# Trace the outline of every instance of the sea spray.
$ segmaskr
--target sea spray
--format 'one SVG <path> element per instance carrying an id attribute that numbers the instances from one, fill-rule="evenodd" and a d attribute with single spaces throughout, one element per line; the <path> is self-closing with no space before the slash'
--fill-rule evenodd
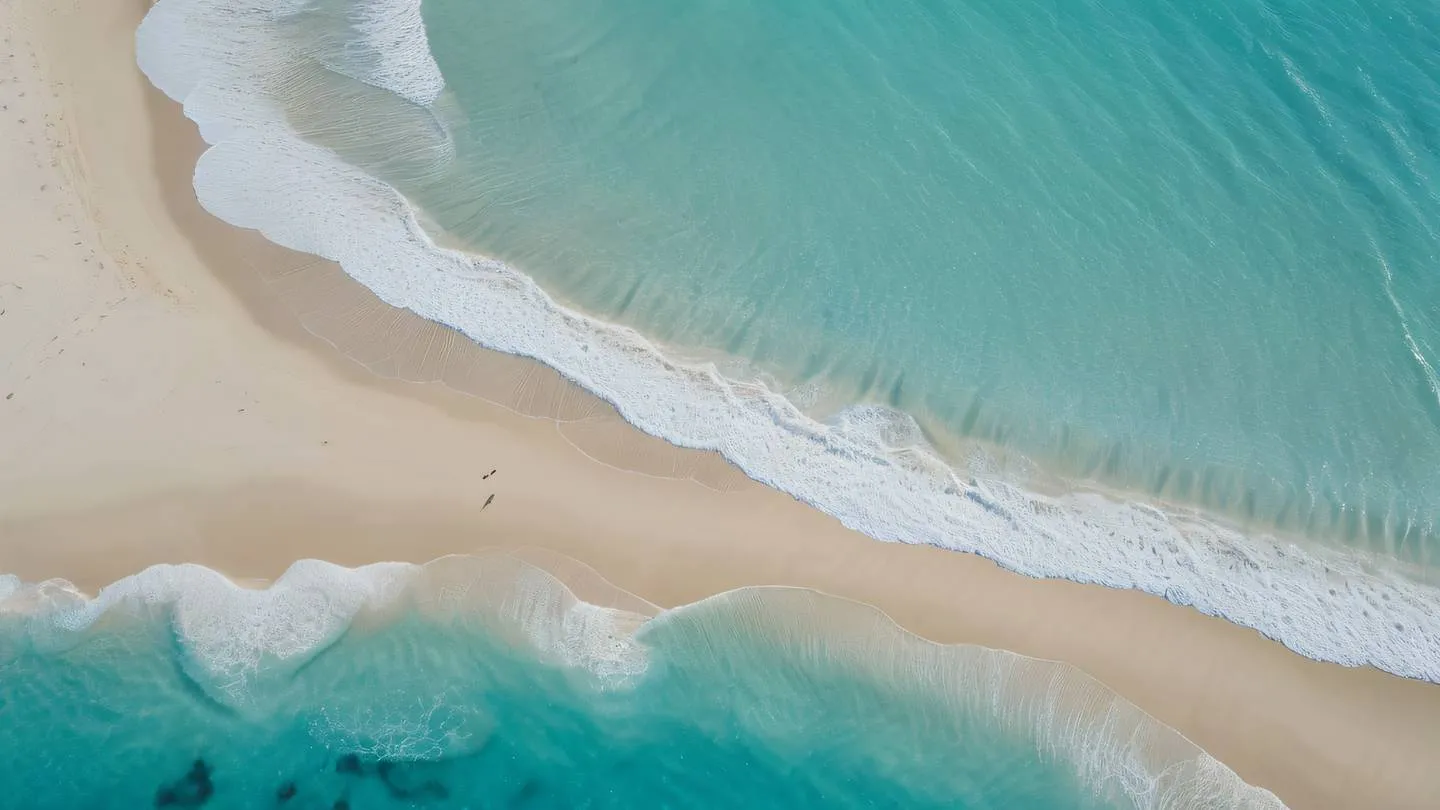
<path id="1" fill-rule="evenodd" d="M 1279 802 L 1073 667 L 977 647 L 936 645 L 907 634 L 871 607 L 798 589 L 747 588 L 653 615 L 589 605 L 548 573 L 509 553 L 443 558 L 423 566 L 386 564 L 350 569 L 304 560 L 264 590 L 246 590 L 198 566 L 157 566 L 85 597 L 60 582 L 16 586 L 0 605 L 1 754 L 11 766 L 7 792 L 34 808 L 86 806 L 102 796 L 116 806 L 148 806 L 158 790 L 185 791 L 202 771 L 218 807 L 267 807 L 283 791 L 323 807 L 344 796 L 361 806 L 470 806 L 477 797 L 507 797 L 518 806 L 632 807 L 670 802 L 742 807 L 868 806 L 889 801 L 915 807 L 1280 808 Z"/>
<path id="2" fill-rule="evenodd" d="M 892 447 L 867 419 L 845 415 L 820 423 L 766 386 L 727 379 L 711 364 L 679 364 L 633 329 L 605 324 L 558 305 L 528 277 L 502 262 L 437 247 L 403 196 L 362 169 L 357 144 L 326 145 L 323 131 L 301 139 L 291 124 L 325 112 L 323 96 L 295 109 L 306 88 L 343 86 L 346 78 L 324 70 L 324 62 L 296 41 L 295 11 L 255 0 L 245 4 L 207 0 L 160 0 L 136 35 L 139 64 L 157 87 L 181 102 L 212 147 L 196 166 L 196 192 L 207 210 L 234 224 L 257 229 L 279 244 L 330 258 L 387 302 L 454 327 L 484 346 L 541 360 L 611 403 L 633 424 L 685 447 L 717 450 L 756 479 L 781 489 L 880 540 L 922 543 L 981 554 L 1022 573 L 1137 588 L 1255 628 L 1308 656 L 1348 664 L 1370 664 L 1398 674 L 1440 682 L 1440 591 L 1370 554 L 1241 533 L 1198 518 L 1091 494 L 1044 497 L 997 478 L 955 470 L 921 446 Z M 367 88 L 382 83 L 411 106 L 435 88 L 418 30 L 407 21 L 385 34 L 360 37 L 366 44 L 399 48 L 407 57 L 366 62 L 373 65 L 419 65 L 426 77 L 408 82 L 374 69 L 358 81 Z M 371 22 L 411 17 L 362 10 L 353 19 Z M 332 114 L 363 120 L 367 111 L 347 108 Z M 394 125 L 377 120 L 376 129 L 391 132 Z"/>

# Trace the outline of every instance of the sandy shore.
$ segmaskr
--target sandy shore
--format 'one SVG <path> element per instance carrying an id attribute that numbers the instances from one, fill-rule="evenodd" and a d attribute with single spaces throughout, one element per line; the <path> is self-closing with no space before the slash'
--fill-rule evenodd
<path id="1" fill-rule="evenodd" d="M 523 416 L 444 386 L 385 380 L 306 330 L 283 281 L 295 270 L 312 277 L 329 268 L 212 219 L 196 203 L 188 179 L 202 144 L 177 107 L 149 88 L 133 63 L 133 32 L 144 2 L 6 0 L 0 7 L 4 26 L 0 227 L 7 258 L 0 270 L 0 569 L 33 580 L 61 576 L 91 590 L 152 563 L 194 560 L 241 578 L 274 578 L 295 558 L 318 557 L 349 565 L 388 559 L 423 561 L 443 554 L 504 545 L 539 545 L 579 558 L 618 585 L 662 605 L 675 605 L 746 584 L 799 584 L 879 605 L 904 626 L 937 641 L 978 643 L 1077 664 L 1296 808 L 1434 808 L 1440 786 L 1440 687 L 1307 660 L 1255 633 L 1143 594 L 1020 577 L 971 556 L 874 542 L 782 494 L 725 476 L 709 457 L 668 450 L 608 417 L 568 426 Z M 549 391 L 556 385 L 541 373 L 516 383 Z M 640 474 L 596 461 L 595 456 L 670 477 Z"/>

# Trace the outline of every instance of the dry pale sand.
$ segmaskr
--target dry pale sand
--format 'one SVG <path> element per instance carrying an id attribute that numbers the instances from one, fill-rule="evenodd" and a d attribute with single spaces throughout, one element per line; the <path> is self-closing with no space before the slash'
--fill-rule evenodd
<path id="1" fill-rule="evenodd" d="M 1436 808 L 1440 799 L 1440 687 L 1303 659 L 1258 634 L 1142 594 L 1016 576 L 972 556 L 873 542 L 779 493 L 738 479 L 712 456 L 672 450 L 616 422 L 612 413 L 530 365 L 447 344 L 437 367 L 435 334 L 379 306 L 327 266 L 210 219 L 195 201 L 188 177 L 201 144 L 178 108 L 150 89 L 134 66 L 132 34 L 145 6 L 132 0 L 4 0 L 0 116 L 3 133 L 0 245 L 0 569 L 33 580 L 61 576 L 91 590 L 152 563 L 196 561 L 241 578 L 273 578 L 298 557 L 318 557 L 350 565 L 391 558 L 414 561 L 500 544 L 545 546 L 580 559 L 620 586 L 669 606 L 748 584 L 806 585 L 878 605 L 906 627 L 939 641 L 979 643 L 1079 665 L 1295 808 Z M 530 418 L 452 389 L 473 389 L 527 412 L 557 415 L 568 421 Z M 444 379 L 451 386 L 384 379 L 374 371 L 409 379 Z M 424 335 L 423 351 L 396 341 Z M 366 325 L 393 316 L 384 335 Z"/>

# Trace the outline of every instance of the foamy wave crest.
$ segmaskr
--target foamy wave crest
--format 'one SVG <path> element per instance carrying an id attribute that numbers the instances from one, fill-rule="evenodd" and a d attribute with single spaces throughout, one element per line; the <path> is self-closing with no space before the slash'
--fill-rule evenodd
<path id="1" fill-rule="evenodd" d="M 388 89 L 417 104 L 426 105 L 433 103 L 444 87 L 444 80 L 431 53 L 421 13 L 421 0 L 396 0 L 392 2 L 358 4 L 355 24 L 363 37 L 368 52 L 374 55 L 375 61 L 363 75 L 363 80 L 378 87 Z"/>
<path id="2" fill-rule="evenodd" d="M 159 565 L 110 585 L 91 599 L 59 579 L 25 587 L 12 578 L 0 581 L 0 616 L 18 623 L 21 637 L 41 651 L 58 652 L 76 644 L 103 621 L 164 621 L 173 632 L 181 663 L 191 680 L 213 700 L 233 708 L 245 707 L 264 697 L 266 686 L 284 680 L 358 623 L 384 622 L 409 609 L 437 619 L 478 619 L 490 635 L 537 652 L 554 663 L 590 672 L 607 684 L 644 671 L 644 654 L 630 633 L 645 617 L 582 602 L 560 580 L 509 554 L 480 557 L 448 557 L 423 566 L 385 562 L 352 569 L 314 560 L 297 561 L 273 584 L 262 590 L 242 587 L 214 570 L 196 565 Z"/>
<path id="3" fill-rule="evenodd" d="M 295 97 L 309 56 L 284 32 L 279 0 L 159 0 L 137 33 L 139 64 L 156 86 L 180 102 L 211 145 L 195 170 L 196 193 L 207 210 L 236 225 L 257 229 L 281 245 L 332 259 L 386 302 L 455 328 L 486 347 L 539 359 L 609 402 L 632 424 L 681 446 L 720 452 L 755 479 L 781 489 L 877 539 L 926 544 L 980 554 L 1021 573 L 1143 590 L 1259 630 L 1306 656 L 1440 682 L 1440 590 L 1375 567 L 1370 558 L 1235 532 L 1200 520 L 1087 494 L 1047 498 L 1006 483 L 959 474 L 923 447 L 909 442 L 894 422 L 862 411 L 822 425 L 764 386 L 725 379 L 712 364 L 675 363 L 634 331 L 596 321 L 558 306 L 524 274 L 495 261 L 436 247 L 405 200 L 393 189 L 291 131 L 277 99 Z M 424 98 L 437 81 L 432 62 L 416 58 L 421 41 L 412 0 L 357 0 L 355 16 L 385 32 L 366 35 L 367 47 L 394 47 L 372 78 L 404 97 Z"/>
<path id="4" fill-rule="evenodd" d="M 511 551 L 479 555 L 445 557 L 423 565 L 384 563 L 350 569 L 314 560 L 298 561 L 267 589 L 248 589 L 201 565 L 156 566 L 104 588 L 91 599 L 59 579 L 28 586 L 13 577 L 0 577 L 0 642 L 59 652 L 128 619 L 164 622 L 174 632 L 182 664 L 207 696 L 231 708 L 264 707 L 296 671 L 354 628 L 381 628 L 407 615 L 477 627 L 488 636 L 582 674 L 603 690 L 638 688 L 653 655 L 713 672 L 753 673 L 764 683 L 777 676 L 767 655 L 775 651 L 875 683 L 889 694 L 936 699 L 960 717 L 993 717 L 1019 739 L 1032 740 L 1044 758 L 1068 765 L 1095 793 L 1141 808 L 1283 809 L 1276 796 L 1245 781 L 1192 743 L 1072 666 L 970 645 L 938 645 L 908 633 L 875 608 L 808 590 L 771 587 L 742 588 L 668 611 L 653 609 L 587 571 L 586 584 L 605 601 L 634 605 L 642 610 L 606 608 L 581 600 L 567 583 Z M 320 712 L 310 730 L 317 738 L 379 758 L 433 760 L 481 749 L 491 731 L 490 720 L 441 690 L 416 703 L 414 690 L 380 691 L 357 705 Z M 739 715 L 758 739 L 805 731 L 774 713 L 784 709 L 771 698 L 757 713 Z"/>

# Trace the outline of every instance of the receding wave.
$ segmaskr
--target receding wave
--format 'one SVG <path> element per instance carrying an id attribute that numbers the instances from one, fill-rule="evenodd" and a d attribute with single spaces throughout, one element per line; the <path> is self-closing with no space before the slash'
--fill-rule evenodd
<path id="1" fill-rule="evenodd" d="M 902 780 L 928 774 L 925 768 L 965 771 L 950 749 L 926 751 L 932 765 L 902 765 L 909 758 L 883 748 L 907 739 L 932 744 L 968 739 L 1035 763 L 1016 779 L 1041 781 L 1047 768 L 1058 768 L 1106 807 L 1282 808 L 1273 794 L 1250 785 L 1178 734 L 1071 666 L 979 647 L 937 645 L 906 633 L 876 609 L 809 590 L 747 587 L 666 612 L 615 588 L 578 563 L 544 552 L 523 551 L 443 558 L 424 565 L 389 563 L 350 569 L 312 560 L 298 562 L 263 591 L 241 587 L 214 571 L 194 565 L 152 567 L 87 597 L 60 580 L 31 585 L 0 577 L 0 673 L 22 667 L 22 680 L 41 690 L 45 679 L 25 668 L 99 655 L 100 668 L 128 666 L 120 651 L 134 652 L 148 627 L 174 639 L 173 657 L 191 683 L 216 706 L 261 725 L 274 716 L 302 716 L 307 733 L 339 752 L 361 753 L 371 761 L 457 763 L 481 755 L 502 719 L 450 692 L 450 675 L 495 692 L 515 673 L 465 669 L 473 643 L 446 642 L 459 668 L 423 686 L 430 704 L 389 694 L 384 683 L 353 684 L 357 694 L 335 689 L 297 692 L 313 668 L 368 672 L 370 643 L 392 631 L 415 638 L 441 630 L 500 644 L 478 660 L 518 654 L 578 682 L 590 697 L 580 710 L 615 717 L 668 700 L 666 694 L 724 694 L 703 700 L 735 703 L 721 731 L 777 753 L 814 752 L 843 743 L 818 744 L 818 734 L 846 735 L 846 722 L 865 726 L 853 743 L 876 768 Z M 73 694 L 21 695 L 15 677 L 0 678 L 0 697 L 49 703 L 38 711 L 71 711 L 65 701 L 108 701 L 84 691 L 104 690 L 112 673 L 76 685 Z M 406 645 L 402 657 L 385 659 L 411 673 L 428 673 L 427 646 Z M 886 718 L 902 726 L 907 704 L 925 709 L 924 727 L 886 732 Z M 545 689 L 545 673 L 527 664 L 532 691 Z M 871 705 L 885 708 L 879 720 L 857 713 Z M 973 763 L 974 768 L 1014 768 L 1014 762 Z"/>
<path id="2" fill-rule="evenodd" d="M 302 37 L 306 15 L 330 8 L 271 0 L 160 0 L 136 35 L 139 65 L 155 85 L 183 105 L 211 146 L 195 168 L 196 193 L 207 210 L 237 226 L 257 229 L 274 242 L 332 260 L 387 304 L 449 326 L 487 348 L 541 360 L 570 381 L 604 400 L 630 423 L 682 447 L 717 452 L 756 480 L 781 489 L 877 539 L 925 544 L 980 554 L 1021 573 L 1140 589 L 1253 628 L 1311 657 L 1440 682 L 1440 590 L 1363 555 L 1321 547 L 1303 549 L 1270 536 L 1248 536 L 1197 517 L 1083 493 L 1046 497 L 1001 480 L 959 472 L 930 451 L 913 419 L 877 407 L 850 408 L 823 424 L 766 386 L 727 379 L 713 363 L 679 363 L 632 330 L 596 321 L 557 304 L 528 277 L 503 263 L 439 246 L 423 228 L 417 211 L 394 189 L 341 157 L 347 150 L 366 148 L 352 132 L 314 133 L 325 113 L 352 115 L 345 99 L 368 99 L 382 87 L 398 107 L 363 137 L 414 144 L 403 160 L 444 164 L 449 116 L 410 1 L 378 0 L 351 5 L 363 52 L 339 74 L 326 50 Z"/>

